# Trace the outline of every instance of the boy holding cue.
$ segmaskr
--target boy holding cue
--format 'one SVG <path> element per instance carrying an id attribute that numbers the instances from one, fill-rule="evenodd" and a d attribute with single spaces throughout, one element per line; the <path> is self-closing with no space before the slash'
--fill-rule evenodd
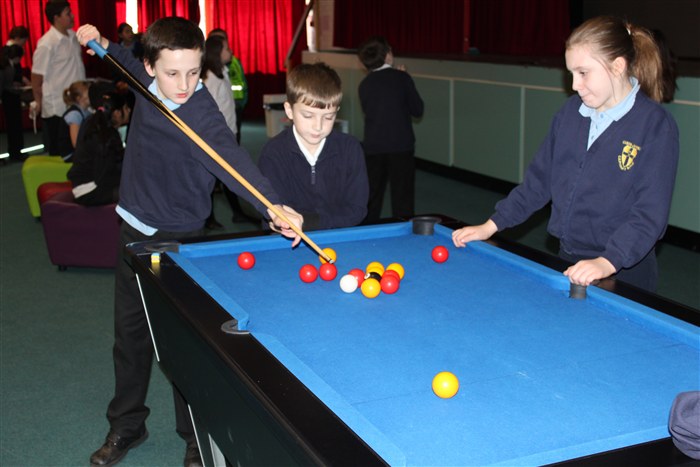
<path id="1" fill-rule="evenodd" d="M 167 240 L 203 235 L 205 219 L 210 215 L 211 192 L 216 178 L 221 179 L 230 189 L 250 202 L 271 221 L 271 225 L 285 236 L 294 239 L 293 247 L 301 240 L 287 223 L 270 211 L 142 96 L 137 94 L 123 166 L 118 212 L 123 221 L 120 236 L 121 245 L 144 240 Z M 246 152 L 239 147 L 212 97 L 199 81 L 204 49 L 204 36 L 195 23 L 181 18 L 169 17 L 156 20 L 143 37 L 144 63 L 137 61 L 130 52 L 104 38 L 94 26 L 84 25 L 76 32 L 80 45 L 95 40 L 120 62 L 172 111 L 280 210 L 300 229 L 304 219 L 292 209 L 278 204 L 279 198 L 266 178 L 262 176 Z M 120 258 L 115 277 L 115 341 L 113 350 L 115 373 L 115 394 L 106 412 L 111 427 L 104 444 L 89 458 L 92 466 L 104 466 L 117 464 L 130 449 L 142 443 L 149 436 L 144 423 L 150 411 L 145 404 L 152 363 L 153 351 L 147 323 L 134 273 L 124 259 Z M 186 402 L 174 386 L 177 432 L 187 443 L 185 466 L 202 465 Z"/>

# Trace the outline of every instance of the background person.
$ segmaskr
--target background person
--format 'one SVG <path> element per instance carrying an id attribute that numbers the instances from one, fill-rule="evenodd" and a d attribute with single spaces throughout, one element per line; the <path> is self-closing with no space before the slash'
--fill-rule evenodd
<path id="1" fill-rule="evenodd" d="M 51 155 L 60 155 L 60 135 L 63 113 L 67 110 L 62 96 L 65 88 L 75 81 L 85 80 L 85 70 L 81 55 L 81 50 L 73 32 L 74 19 L 69 2 L 64 0 L 53 0 L 46 3 L 45 10 L 46 17 L 51 24 L 49 29 L 39 40 L 33 56 L 33 64 L 31 74 L 31 81 L 35 105 L 35 113 L 42 117 L 42 135 L 45 151 Z"/>
<path id="2" fill-rule="evenodd" d="M 359 95 L 361 106 L 365 116 L 363 146 L 365 154 L 370 190 L 366 223 L 375 223 L 380 219 L 384 196 L 388 184 L 390 188 L 392 217 L 408 219 L 414 215 L 415 197 L 415 139 L 411 119 L 423 116 L 424 105 L 411 77 L 403 68 L 393 68 L 393 51 L 384 37 L 376 36 L 364 42 L 357 51 L 360 60 L 369 72 L 359 85 Z"/>

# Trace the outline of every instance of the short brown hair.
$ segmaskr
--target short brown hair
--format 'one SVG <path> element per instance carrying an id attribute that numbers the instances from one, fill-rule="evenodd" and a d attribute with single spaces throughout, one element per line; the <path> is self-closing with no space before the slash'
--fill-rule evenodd
<path id="1" fill-rule="evenodd" d="M 29 33 L 28 28 L 22 25 L 20 25 L 12 28 L 9 33 L 8 37 L 11 39 L 28 39 L 29 37 Z"/>
<path id="2" fill-rule="evenodd" d="M 165 17 L 157 20 L 148 27 L 142 39 L 142 43 L 144 50 L 144 59 L 153 67 L 160 56 L 160 52 L 164 49 L 175 50 L 189 49 L 202 51 L 202 59 L 203 61 L 204 43 L 204 36 L 202 32 L 196 24 L 186 19 L 178 17 Z"/>
<path id="3" fill-rule="evenodd" d="M 342 100 L 342 89 L 341 80 L 336 71 L 321 61 L 313 64 L 302 64 L 295 67 L 288 73 L 286 83 L 287 92 L 286 93 L 289 104 L 301 103 L 316 108 L 325 109 L 333 107 L 339 107 Z"/>
<path id="4" fill-rule="evenodd" d="M 358 57 L 367 70 L 374 70 L 384 65 L 388 54 L 392 51 L 391 47 L 386 39 L 382 36 L 372 36 L 362 43 L 358 49 Z"/>
<path id="5" fill-rule="evenodd" d="M 53 25 L 55 16 L 60 16 L 65 8 L 69 8 L 70 6 L 69 2 L 65 0 L 49 0 L 45 6 L 45 14 L 49 22 L 49 23 Z"/>

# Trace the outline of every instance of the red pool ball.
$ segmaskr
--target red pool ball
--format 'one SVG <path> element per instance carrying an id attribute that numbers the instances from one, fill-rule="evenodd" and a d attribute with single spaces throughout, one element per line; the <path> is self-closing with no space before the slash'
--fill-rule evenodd
<path id="1" fill-rule="evenodd" d="M 442 246 L 436 246 L 432 251 L 432 258 L 435 262 L 440 263 L 446 262 L 449 256 L 449 252 L 446 247 Z"/>
<path id="2" fill-rule="evenodd" d="M 391 274 L 385 274 L 380 281 L 381 291 L 387 294 L 392 294 L 399 290 L 400 280 Z"/>
<path id="3" fill-rule="evenodd" d="M 309 283 L 313 282 L 317 279 L 318 275 L 318 270 L 314 266 L 310 264 L 306 264 L 300 269 L 299 274 L 300 277 L 303 282 Z"/>
<path id="4" fill-rule="evenodd" d="M 239 254 L 237 262 L 239 267 L 245 270 L 251 269 L 255 264 L 255 258 L 253 254 L 249 252 L 244 252 Z"/>
<path id="5" fill-rule="evenodd" d="M 330 263 L 323 263 L 320 267 L 319 274 L 322 279 L 326 281 L 330 281 L 334 279 L 337 275 L 337 269 L 335 265 Z"/>
<path id="6" fill-rule="evenodd" d="M 360 287 L 363 281 L 364 281 L 365 275 L 364 271 L 358 268 L 354 268 L 347 273 L 351 275 L 352 275 L 356 278 L 358 283 L 358 287 Z"/>
<path id="7" fill-rule="evenodd" d="M 392 276 L 394 277 L 398 280 L 400 280 L 400 276 L 398 272 L 392 269 L 389 269 L 384 272 L 383 277 L 388 276 Z"/>

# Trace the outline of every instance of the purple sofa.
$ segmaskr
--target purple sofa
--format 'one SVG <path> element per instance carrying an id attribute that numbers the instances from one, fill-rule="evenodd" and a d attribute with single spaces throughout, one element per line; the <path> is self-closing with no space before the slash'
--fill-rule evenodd
<path id="1" fill-rule="evenodd" d="M 44 231 L 48 251 L 51 262 L 62 270 L 70 266 L 81 267 L 112 268 L 116 267 L 119 248 L 119 234 L 120 220 L 115 210 L 116 204 L 88 207 L 76 203 L 71 190 L 57 193 L 41 205 L 41 221 Z"/>

